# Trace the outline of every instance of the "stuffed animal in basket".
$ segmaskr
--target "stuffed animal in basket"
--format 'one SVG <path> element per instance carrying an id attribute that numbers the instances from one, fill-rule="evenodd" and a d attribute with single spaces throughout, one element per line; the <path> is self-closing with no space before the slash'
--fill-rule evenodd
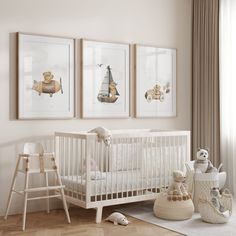
<path id="1" fill-rule="evenodd" d="M 177 200 L 181 200 L 183 198 L 185 200 L 187 200 L 189 195 L 186 189 L 184 184 L 185 178 L 184 174 L 183 172 L 179 170 L 175 170 L 174 172 L 173 170 L 173 181 L 171 185 L 169 187 L 167 192 L 169 196 L 176 196 L 178 199 L 179 197 L 182 198 Z"/>
<path id="2" fill-rule="evenodd" d="M 231 193 L 226 188 L 220 195 L 219 189 L 214 187 L 210 189 L 210 194 L 211 198 L 209 200 L 207 196 L 199 198 L 198 205 L 199 212 L 203 221 L 210 223 L 218 224 L 220 223 L 224 223 L 228 222 L 229 219 L 232 214 L 232 207 L 233 197 Z"/>
<path id="3" fill-rule="evenodd" d="M 90 130 L 89 133 L 96 133 L 98 137 L 98 141 L 100 142 L 103 141 L 106 146 L 110 146 L 111 142 L 111 138 L 112 136 L 111 131 L 103 127 L 97 127 L 97 128 Z"/>
<path id="4" fill-rule="evenodd" d="M 206 173 L 217 172 L 218 170 L 213 166 L 211 162 L 208 158 L 209 156 L 208 149 L 204 149 L 198 148 L 196 159 L 194 163 L 194 166 L 195 172 L 200 173 Z"/>
<path id="5" fill-rule="evenodd" d="M 225 210 L 225 209 L 222 203 L 221 202 L 221 195 L 219 189 L 220 188 L 214 187 L 212 189 L 211 187 L 210 194 L 211 198 L 211 202 L 217 210 L 221 211 L 219 212 L 224 212 Z"/>

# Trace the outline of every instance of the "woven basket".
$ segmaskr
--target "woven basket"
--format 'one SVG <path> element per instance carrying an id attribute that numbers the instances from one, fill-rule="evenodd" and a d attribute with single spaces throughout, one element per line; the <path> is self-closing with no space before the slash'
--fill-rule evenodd
<path id="1" fill-rule="evenodd" d="M 173 200 L 168 200 L 168 194 L 164 192 L 158 194 L 154 204 L 153 209 L 155 216 L 163 219 L 172 220 L 185 220 L 191 218 L 193 214 L 194 210 L 194 206 L 192 201 L 191 198 L 190 198 L 186 200 L 177 200 L 171 201 Z"/>
<path id="2" fill-rule="evenodd" d="M 225 208 L 226 211 L 223 213 L 221 212 L 217 209 L 214 206 L 210 201 L 206 199 L 200 198 L 198 204 L 198 208 L 203 221 L 215 224 L 224 223 L 228 222 L 229 219 L 232 213 L 232 199 L 233 201 L 232 194 L 228 191 L 230 190 L 225 189 L 222 195 L 221 200 L 222 203 Z"/>
<path id="3" fill-rule="evenodd" d="M 195 209 L 195 212 L 198 212 L 198 205 L 199 199 L 203 196 L 205 196 L 206 200 L 208 200 L 211 198 L 210 195 L 210 191 L 212 187 L 219 187 L 219 176 L 218 172 L 214 172 L 212 173 L 195 173 L 194 178 L 194 194 L 193 201 Z"/>

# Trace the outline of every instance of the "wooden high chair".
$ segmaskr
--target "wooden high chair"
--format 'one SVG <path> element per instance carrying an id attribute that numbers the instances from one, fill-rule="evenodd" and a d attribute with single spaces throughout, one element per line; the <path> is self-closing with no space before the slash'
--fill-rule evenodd
<path id="1" fill-rule="evenodd" d="M 68 223 L 70 223 L 70 218 L 68 210 L 64 193 L 64 186 L 62 184 L 58 169 L 55 160 L 54 153 L 45 153 L 41 144 L 39 143 L 24 143 L 24 149 L 23 154 L 19 154 L 12 183 L 11 188 L 9 195 L 5 217 L 7 219 L 11 202 L 13 192 L 16 193 L 24 197 L 23 219 L 22 230 L 25 230 L 27 203 L 28 201 L 42 199 L 46 199 L 47 207 L 47 211 L 49 214 L 49 199 L 54 198 L 61 197 L 66 215 Z M 29 178 L 31 174 L 44 174 L 45 178 L 45 187 L 39 187 L 29 188 Z M 25 183 L 24 190 L 20 191 L 15 189 L 15 184 L 18 173 L 22 173 L 25 174 Z M 49 186 L 48 177 L 48 173 L 55 173 L 57 181 L 57 185 Z M 28 194 L 39 191 L 46 191 L 46 195 L 38 197 L 28 197 Z M 51 195 L 48 193 L 52 190 L 59 190 L 59 193 L 55 192 L 55 193 Z"/>

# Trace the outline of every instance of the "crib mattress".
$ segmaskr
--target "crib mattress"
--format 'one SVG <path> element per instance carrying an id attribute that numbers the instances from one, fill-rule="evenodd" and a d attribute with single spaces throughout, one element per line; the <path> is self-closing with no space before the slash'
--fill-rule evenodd
<path id="1" fill-rule="evenodd" d="M 142 171 L 138 170 L 133 171 L 129 171 L 105 172 L 105 178 L 101 179 L 93 180 L 90 181 L 91 187 L 91 196 L 107 194 L 123 192 L 135 191 L 161 187 L 166 186 L 171 180 L 171 176 L 168 176 L 160 178 L 160 176 L 156 177 L 145 177 Z M 85 194 L 86 192 L 86 181 L 84 177 L 78 176 L 62 176 L 61 178 L 63 183 L 66 187 L 66 190 L 71 190 L 69 191 Z"/>

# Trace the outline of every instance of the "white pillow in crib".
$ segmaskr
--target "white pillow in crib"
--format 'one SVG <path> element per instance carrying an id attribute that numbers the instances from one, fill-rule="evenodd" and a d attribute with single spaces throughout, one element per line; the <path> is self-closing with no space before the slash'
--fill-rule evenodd
<path id="1" fill-rule="evenodd" d="M 92 171 L 90 172 L 91 180 L 99 180 L 107 178 L 106 177 L 106 173 L 105 172 L 97 171 Z"/>

